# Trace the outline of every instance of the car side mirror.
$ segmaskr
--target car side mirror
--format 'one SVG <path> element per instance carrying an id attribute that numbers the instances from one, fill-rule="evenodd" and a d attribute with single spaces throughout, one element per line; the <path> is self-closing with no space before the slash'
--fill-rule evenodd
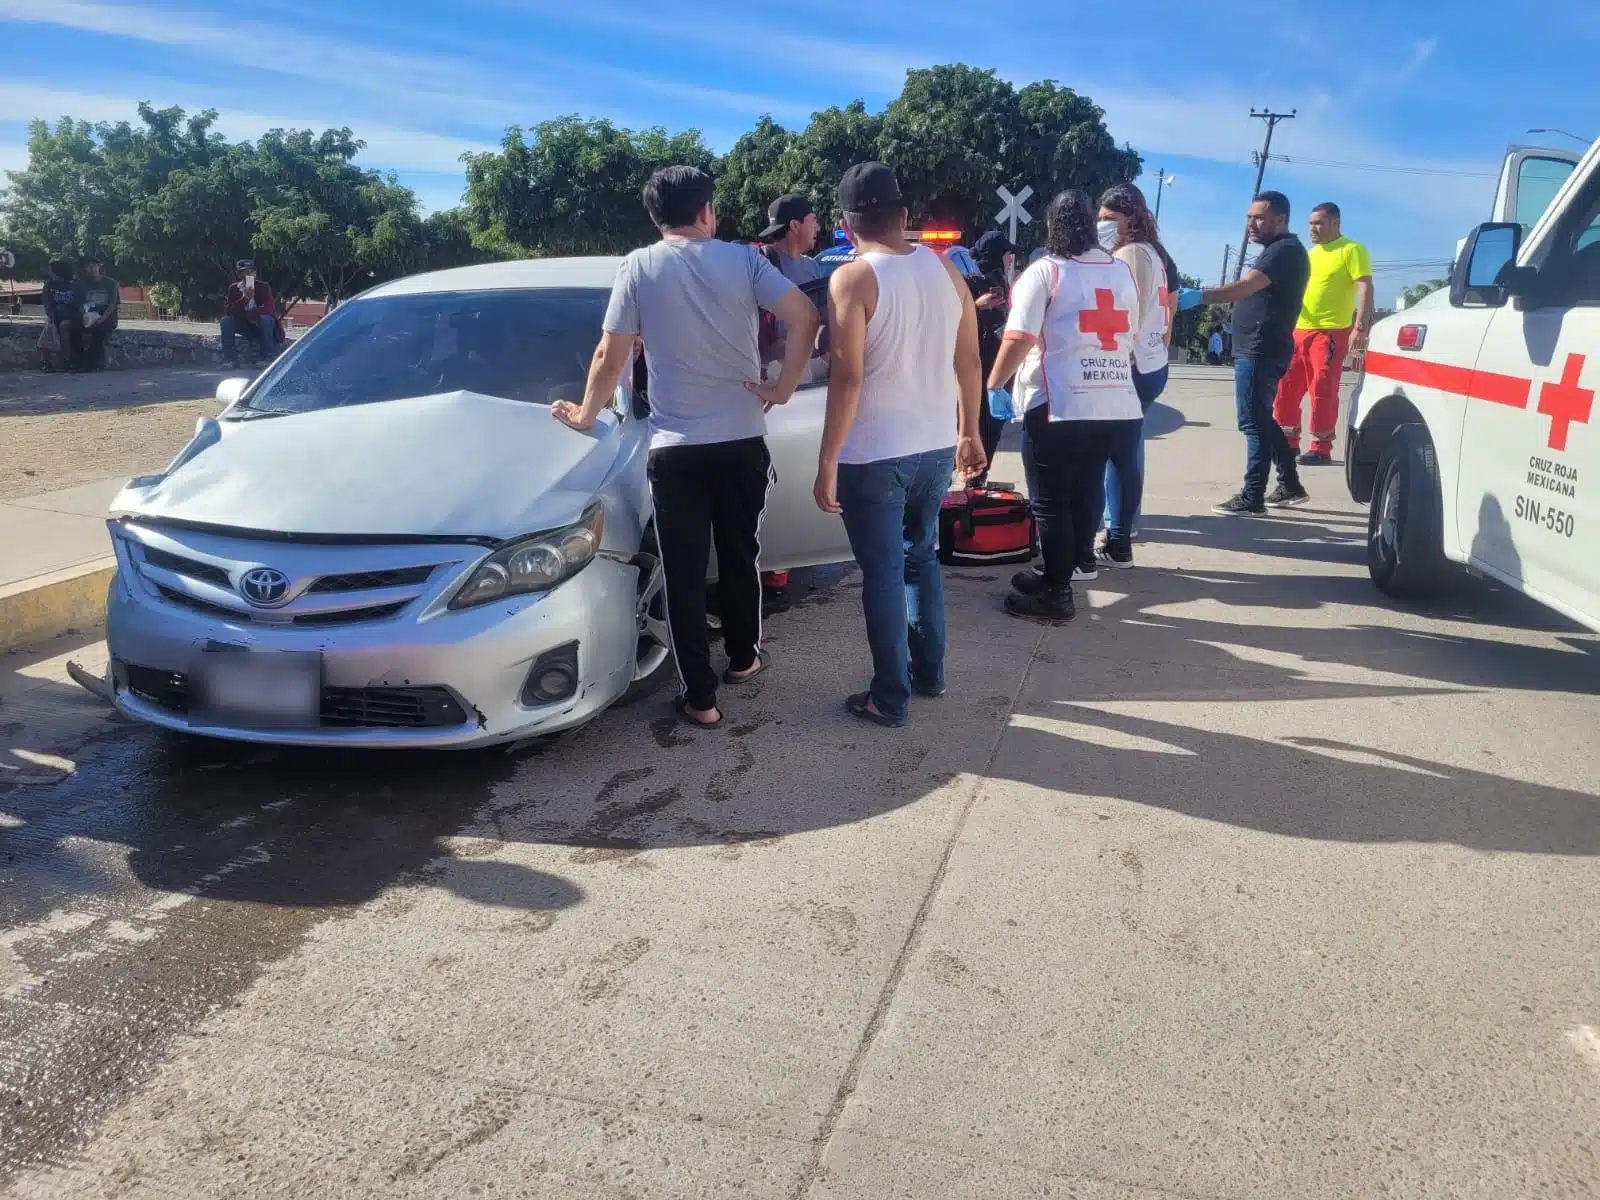
<path id="1" fill-rule="evenodd" d="M 1516 294 L 1525 286 L 1524 274 L 1516 265 L 1523 229 L 1518 223 L 1494 222 L 1479 225 L 1469 235 L 1452 268 L 1450 284 L 1450 302 L 1453 307 L 1503 307 L 1511 295 Z"/>
<path id="2" fill-rule="evenodd" d="M 227 378 L 218 383 L 215 395 L 216 400 L 226 405 L 231 405 L 237 402 L 252 381 L 247 378 Z"/>

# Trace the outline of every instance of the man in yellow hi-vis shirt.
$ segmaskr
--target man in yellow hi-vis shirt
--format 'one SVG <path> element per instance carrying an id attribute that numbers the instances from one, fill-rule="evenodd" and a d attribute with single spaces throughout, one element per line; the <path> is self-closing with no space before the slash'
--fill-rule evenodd
<path id="1" fill-rule="evenodd" d="M 1303 465 L 1329 465 L 1338 421 L 1340 380 L 1345 356 L 1352 350 L 1365 350 L 1374 306 L 1374 293 L 1369 256 L 1365 246 L 1342 236 L 1339 206 L 1330 202 L 1318 205 L 1310 214 L 1310 274 L 1294 336 L 1294 355 L 1275 396 L 1274 417 L 1283 429 L 1292 451 L 1299 451 L 1302 401 L 1308 389 L 1311 393 L 1310 450 L 1297 459 Z"/>

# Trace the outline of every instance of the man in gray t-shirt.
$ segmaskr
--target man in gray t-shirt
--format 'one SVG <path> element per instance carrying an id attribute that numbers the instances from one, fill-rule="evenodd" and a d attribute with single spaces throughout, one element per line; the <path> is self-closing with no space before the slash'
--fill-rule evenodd
<path id="1" fill-rule="evenodd" d="M 651 444 L 648 468 L 674 654 L 682 686 L 678 711 L 695 728 L 722 722 L 707 636 L 705 583 L 713 538 L 717 549 L 719 603 L 729 663 L 722 680 L 739 684 L 759 674 L 768 663 L 760 648 L 761 600 L 757 536 L 772 465 L 764 440 L 766 408 L 787 402 L 803 376 L 820 319 L 815 306 L 753 248 L 717 241 L 712 178 L 696 168 L 678 165 L 655 172 L 644 188 L 643 201 L 663 240 L 629 255 L 618 273 L 581 406 L 558 400 L 551 415 L 576 430 L 591 429 L 631 363 L 636 338 L 642 338 L 648 370 Z M 758 348 L 759 313 L 764 307 L 797 333 L 776 383 L 762 384 Z"/>
<path id="2" fill-rule="evenodd" d="M 744 386 L 761 379 L 758 345 L 759 309 L 772 310 L 795 287 L 751 247 L 707 238 L 668 238 L 627 255 L 619 271 L 603 323 L 605 334 L 643 337 L 649 374 L 651 446 L 700 445 L 763 437 L 765 430 L 763 403 Z"/>

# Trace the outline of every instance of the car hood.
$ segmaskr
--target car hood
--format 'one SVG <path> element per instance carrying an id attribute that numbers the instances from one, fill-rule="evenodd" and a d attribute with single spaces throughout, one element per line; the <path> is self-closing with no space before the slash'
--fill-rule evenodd
<path id="1" fill-rule="evenodd" d="M 579 433 L 553 420 L 548 406 L 459 391 L 450 393 L 242 421 L 207 422 L 165 474 L 132 480 L 112 502 L 112 514 L 165 519 L 245 530 L 318 536 L 514 537 L 575 522 L 606 481 L 617 452 L 616 418 L 607 412 L 591 432 Z"/>

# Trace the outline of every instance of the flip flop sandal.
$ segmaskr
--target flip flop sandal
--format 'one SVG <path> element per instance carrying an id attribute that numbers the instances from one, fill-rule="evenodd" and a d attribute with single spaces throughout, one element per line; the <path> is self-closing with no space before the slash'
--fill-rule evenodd
<path id="1" fill-rule="evenodd" d="M 675 704 L 675 708 L 683 723 L 691 727 L 701 729 L 714 729 L 723 723 L 724 717 L 719 710 L 716 720 L 708 722 L 697 719 L 692 713 L 706 710 L 691 710 L 687 697 L 679 697 Z"/>
<path id="2" fill-rule="evenodd" d="M 895 720 L 868 707 L 871 698 L 870 691 L 848 696 L 845 705 L 847 711 L 853 716 L 886 728 L 901 728 L 905 722 Z"/>
<path id="3" fill-rule="evenodd" d="M 755 661 L 750 668 L 742 672 L 735 673 L 731 668 L 725 671 L 722 677 L 723 682 L 730 685 L 737 685 L 750 682 L 760 675 L 770 664 L 770 657 L 765 651 L 758 651 Z"/>

